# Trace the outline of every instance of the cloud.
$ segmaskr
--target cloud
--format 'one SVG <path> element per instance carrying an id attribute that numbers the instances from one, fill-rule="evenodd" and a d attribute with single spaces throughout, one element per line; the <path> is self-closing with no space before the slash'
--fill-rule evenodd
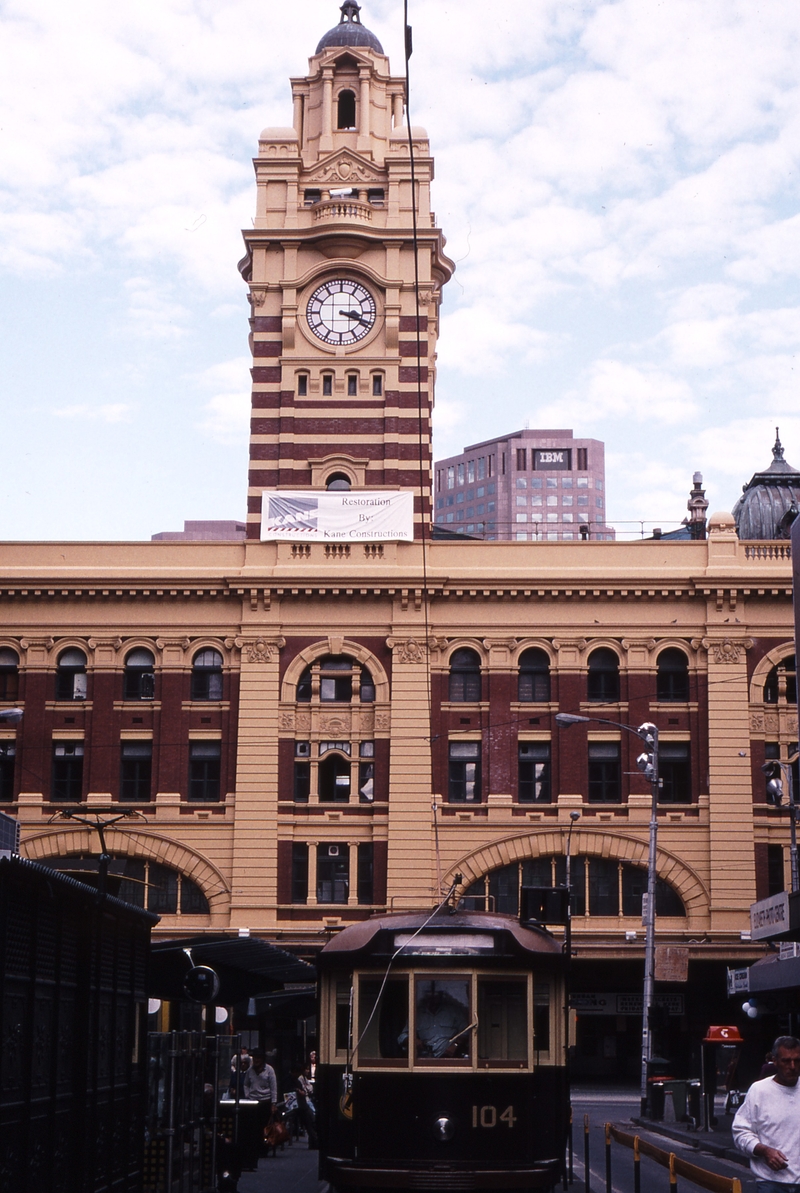
<path id="1" fill-rule="evenodd" d="M 110 424 L 114 424 L 130 421 L 132 407 L 124 403 L 109 403 L 96 406 L 92 406 L 88 404 L 77 404 L 52 410 L 56 417 L 67 419 L 79 419 Z"/>
<path id="2" fill-rule="evenodd" d="M 206 370 L 195 378 L 201 388 L 215 391 L 202 408 L 203 416 L 196 426 L 206 436 L 223 444 L 236 445 L 247 442 L 249 433 L 250 405 L 250 358 L 240 357 L 216 365 Z"/>
<path id="3" fill-rule="evenodd" d="M 669 425 L 678 425 L 695 413 L 695 404 L 690 386 L 683 380 L 654 369 L 644 369 L 613 359 L 598 360 L 591 368 L 582 387 L 566 395 L 565 399 L 558 404 L 538 410 L 538 418 L 547 420 L 564 419 L 586 423 L 596 428 L 600 419 L 632 419 L 638 423 L 651 422 Z"/>

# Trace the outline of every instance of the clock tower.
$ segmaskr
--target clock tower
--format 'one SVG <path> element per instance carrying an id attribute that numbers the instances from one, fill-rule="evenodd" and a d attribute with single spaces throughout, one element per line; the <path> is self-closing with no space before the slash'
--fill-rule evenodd
<path id="1" fill-rule="evenodd" d="M 429 207 L 433 164 L 425 130 L 412 128 L 413 159 L 405 117 L 405 79 L 392 74 L 378 39 L 361 22 L 359 4 L 345 0 L 339 23 L 321 38 L 304 77 L 292 79 L 294 120 L 292 128 L 266 128 L 261 134 L 255 164 L 258 207 L 253 227 L 243 232 L 247 251 L 239 269 L 251 288 L 252 397 L 247 538 L 260 538 L 263 489 L 413 490 L 416 537 L 431 513 L 431 425 L 438 316 L 442 288 L 455 268 L 444 252 L 444 238 Z"/>

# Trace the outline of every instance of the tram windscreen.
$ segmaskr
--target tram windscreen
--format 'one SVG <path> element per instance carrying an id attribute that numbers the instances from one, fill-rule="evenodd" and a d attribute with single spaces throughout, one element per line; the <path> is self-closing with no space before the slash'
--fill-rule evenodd
<path id="1" fill-rule="evenodd" d="M 408 983 L 406 978 L 392 978 L 386 982 L 377 1009 L 376 1004 L 381 989 L 382 978 L 361 978 L 359 986 L 358 1060 L 362 1062 L 381 1060 L 403 1063 L 407 1061 Z"/>
<path id="2" fill-rule="evenodd" d="M 480 979 L 478 981 L 478 1058 L 483 1062 L 527 1064 L 528 1058 L 527 1023 L 527 979 Z"/>
<path id="3" fill-rule="evenodd" d="M 418 978 L 416 982 L 415 1028 L 416 1038 L 415 1056 L 419 1059 L 467 1059 L 471 1056 L 472 1020 L 470 1009 L 470 982 L 468 978 L 458 979 L 426 979 Z"/>

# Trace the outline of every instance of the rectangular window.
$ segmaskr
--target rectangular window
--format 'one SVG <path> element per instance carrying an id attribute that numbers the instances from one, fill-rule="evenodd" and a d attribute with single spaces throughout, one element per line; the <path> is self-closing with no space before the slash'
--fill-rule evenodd
<path id="1" fill-rule="evenodd" d="M 53 742 L 52 778 L 51 783 L 51 798 L 56 801 L 71 802 L 80 802 L 82 797 L 84 742 Z"/>
<path id="2" fill-rule="evenodd" d="M 453 489 L 455 485 L 455 470 L 454 466 L 449 466 L 447 469 L 447 489 Z"/>
<path id="3" fill-rule="evenodd" d="M 295 802 L 302 803 L 308 803 L 310 792 L 310 761 L 295 760 L 293 774 L 293 798 Z"/>
<path id="4" fill-rule="evenodd" d="M 527 1021 L 527 982 L 524 978 L 510 979 L 478 978 L 478 1062 L 480 1067 L 520 1067 L 527 1064 L 528 1056 Z"/>
<path id="5" fill-rule="evenodd" d="M 538 1062 L 540 1055 L 550 1053 L 550 986 L 548 982 L 536 981 L 534 988 L 534 1045 L 536 1052 L 536 1061 Z"/>
<path id="6" fill-rule="evenodd" d="M 486 475 L 486 469 L 485 464 L 486 462 L 484 457 L 479 457 L 477 463 L 477 479 L 481 480 L 485 479 Z"/>
<path id="7" fill-rule="evenodd" d="M 16 744 L 12 741 L 0 742 L 0 802 L 11 802 L 14 797 L 14 769 Z"/>
<path id="8" fill-rule="evenodd" d="M 348 377 L 348 396 L 357 396 L 358 392 L 358 377 L 351 373 Z"/>
<path id="9" fill-rule="evenodd" d="M 308 895 L 308 845 L 303 843 L 292 843 L 291 897 L 291 903 L 296 904 L 306 904 Z"/>
<path id="10" fill-rule="evenodd" d="M 501 452 L 501 474 L 505 476 L 506 470 L 506 456 L 505 452 Z"/>
<path id="11" fill-rule="evenodd" d="M 122 742 L 121 756 L 120 801 L 146 802 L 151 800 L 152 752 L 152 743 L 148 741 Z"/>
<path id="12" fill-rule="evenodd" d="M 360 803 L 372 803 L 375 797 L 374 786 L 374 761 L 359 761 L 358 778 L 358 791 Z"/>
<path id="13" fill-rule="evenodd" d="M 357 897 L 359 905 L 371 905 L 374 901 L 374 851 L 373 842 L 359 843 L 357 850 Z"/>
<path id="14" fill-rule="evenodd" d="M 474 741 L 451 742 L 449 746 L 449 771 L 448 794 L 449 802 L 480 802 L 481 794 L 480 775 L 481 743 Z"/>
<path id="15" fill-rule="evenodd" d="M 494 456 L 490 455 L 488 458 L 488 476 L 491 477 L 494 475 Z"/>
<path id="16" fill-rule="evenodd" d="M 688 742 L 661 742 L 659 746 L 659 769 L 660 787 L 658 799 L 660 803 L 691 803 L 691 783 L 690 746 Z"/>
<path id="17" fill-rule="evenodd" d="M 372 205 L 381 207 L 384 205 L 385 193 L 383 188 L 368 188 L 368 202 Z"/>
<path id="18" fill-rule="evenodd" d="M 463 485 L 465 481 L 465 467 L 463 463 L 459 463 L 457 466 L 457 482 L 459 485 Z"/>
<path id="19" fill-rule="evenodd" d="M 588 798 L 590 802 L 619 802 L 621 797 L 620 747 L 618 742 L 590 742 L 588 747 L 589 769 Z"/>
<path id="20" fill-rule="evenodd" d="M 585 476 L 579 476 L 576 480 L 576 484 L 578 488 L 589 488 L 589 478 Z"/>
<path id="21" fill-rule="evenodd" d="M 383 392 L 383 377 L 379 374 L 374 374 L 372 381 L 372 392 L 373 396 L 382 396 Z M 439 470 L 439 479 L 441 476 L 441 470 Z M 439 482 L 439 488 L 441 488 L 441 484 Z"/>
<path id="22" fill-rule="evenodd" d="M 579 447 L 577 450 L 577 469 L 580 471 L 586 471 L 588 467 L 588 449 Z"/>
<path id="23" fill-rule="evenodd" d="M 323 377 L 323 396 L 331 396 L 333 387 L 333 377 L 329 374 L 325 374 Z"/>
<path id="24" fill-rule="evenodd" d="M 313 188 L 306 188 L 304 192 L 304 206 L 311 206 L 321 201 L 321 190 Z"/>
<path id="25" fill-rule="evenodd" d="M 467 460 L 467 485 L 475 485 L 475 460 Z"/>
<path id="26" fill-rule="evenodd" d="M 307 396 L 308 390 L 308 376 L 305 374 L 299 374 L 297 380 L 297 390 L 298 396 Z"/>
<path id="27" fill-rule="evenodd" d="M 359 982 L 358 1038 L 360 1042 L 355 1064 L 382 1064 L 386 1066 L 406 1066 L 408 1062 L 409 1025 L 408 980 L 404 977 L 390 977 L 384 985 L 381 978 L 361 978 Z"/>
<path id="28" fill-rule="evenodd" d="M 346 904 L 349 896 L 349 845 L 341 843 L 330 843 L 317 846 L 317 901 L 321 904 Z"/>
<path id="29" fill-rule="evenodd" d="M 56 678 L 56 700 L 60 701 L 75 700 L 85 700 L 87 696 L 87 675 L 85 670 L 78 670 L 66 667 L 57 669 Z"/>
<path id="30" fill-rule="evenodd" d="M 415 1056 L 417 1060 L 446 1061 L 470 1060 L 472 1049 L 470 980 L 466 978 L 439 978 L 417 977 L 415 981 Z"/>
<path id="31" fill-rule="evenodd" d="M 189 800 L 200 802 L 214 802 L 220 800 L 221 746 L 219 741 L 196 741 L 190 743 Z"/>
<path id="32" fill-rule="evenodd" d="M 550 744 L 546 742 L 520 742 L 518 749 L 519 753 L 518 770 L 518 794 L 519 802 L 549 803 L 551 799 L 551 775 Z"/>
<path id="33" fill-rule="evenodd" d="M 516 467 L 518 471 L 526 471 L 527 467 L 527 449 L 523 448 L 516 448 Z"/>
<path id="34" fill-rule="evenodd" d="M 769 844 L 767 848 L 768 896 L 779 894 L 785 890 L 784 855 L 783 846 Z"/>

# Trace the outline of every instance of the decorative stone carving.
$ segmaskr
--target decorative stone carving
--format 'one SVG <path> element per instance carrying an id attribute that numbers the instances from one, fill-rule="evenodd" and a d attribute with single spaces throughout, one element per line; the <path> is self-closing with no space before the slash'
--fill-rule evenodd
<path id="1" fill-rule="evenodd" d="M 394 651 L 399 662 L 407 664 L 421 664 L 425 662 L 427 651 L 426 645 L 412 638 L 394 643 Z"/>
<path id="2" fill-rule="evenodd" d="M 375 720 L 375 730 L 386 731 L 390 729 L 390 713 L 386 710 L 376 711 Z"/>
<path id="3" fill-rule="evenodd" d="M 242 651 L 243 661 L 250 663 L 269 663 L 278 656 L 279 651 L 285 643 L 283 638 L 272 640 L 261 638 L 253 640 L 247 640 L 236 638 L 236 644 Z"/>
<path id="4" fill-rule="evenodd" d="M 375 185 L 385 184 L 385 179 L 381 174 L 367 163 L 345 151 L 342 155 L 311 173 L 306 180 L 306 184 L 317 183 L 321 184 L 343 182 L 351 183 L 360 181 L 366 184 Z"/>
<path id="5" fill-rule="evenodd" d="M 765 732 L 777 735 L 779 732 L 779 717 L 777 713 L 768 712 L 764 716 L 764 728 Z"/>
<path id="6" fill-rule="evenodd" d="M 310 713 L 306 710 L 297 710 L 295 713 L 294 722 L 295 732 L 300 733 L 310 733 L 311 727 L 311 718 Z"/>
<path id="7" fill-rule="evenodd" d="M 264 305 L 266 298 L 268 292 L 264 289 L 251 288 L 249 295 L 249 300 L 254 307 L 260 307 Z"/>
<path id="8" fill-rule="evenodd" d="M 280 729 L 284 730 L 293 731 L 295 726 L 295 715 L 293 710 L 285 710 L 281 713 L 279 723 Z"/>
<path id="9" fill-rule="evenodd" d="M 764 731 L 765 727 L 765 717 L 763 712 L 751 712 L 750 727 L 752 732 L 760 733 Z"/>
<path id="10" fill-rule="evenodd" d="M 712 653 L 714 662 L 718 664 L 740 664 L 747 650 L 752 647 L 753 643 L 751 638 L 735 641 L 727 637 L 721 640 L 703 639 L 703 646 Z"/>
<path id="11" fill-rule="evenodd" d="M 321 730 L 326 733 L 337 735 L 350 734 L 350 719 L 339 716 L 323 716 L 321 719 Z"/>

